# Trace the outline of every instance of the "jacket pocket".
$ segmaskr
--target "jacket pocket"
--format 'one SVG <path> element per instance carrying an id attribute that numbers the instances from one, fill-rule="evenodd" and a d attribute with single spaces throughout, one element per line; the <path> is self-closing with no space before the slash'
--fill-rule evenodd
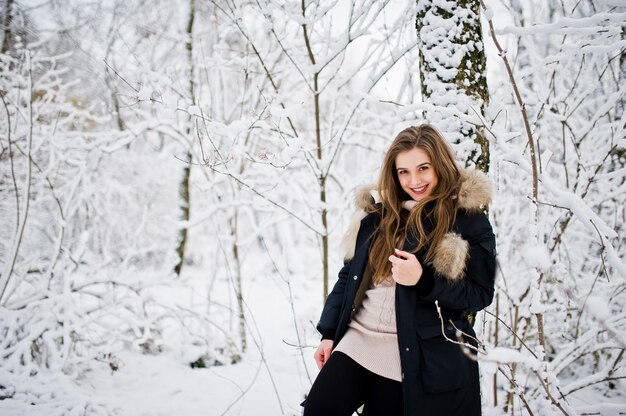
<path id="1" fill-rule="evenodd" d="M 422 357 L 422 368 L 421 375 L 425 391 L 431 393 L 446 392 L 464 387 L 469 383 L 470 359 L 464 353 L 461 346 L 444 338 L 441 325 L 422 326 L 417 329 Z M 455 330 L 451 324 L 447 323 L 443 329 L 447 337 L 456 341 Z M 455 323 L 458 329 L 463 329 L 462 325 Z"/>

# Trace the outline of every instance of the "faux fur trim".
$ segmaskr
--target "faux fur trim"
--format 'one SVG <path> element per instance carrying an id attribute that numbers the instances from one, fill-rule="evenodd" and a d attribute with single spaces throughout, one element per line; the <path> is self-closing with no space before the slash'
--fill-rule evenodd
<path id="1" fill-rule="evenodd" d="M 372 195 L 372 191 L 377 187 L 374 185 L 367 185 L 357 188 L 355 195 L 355 201 L 356 205 L 359 210 L 365 210 L 369 206 L 375 203 L 375 199 Z"/>
<path id="2" fill-rule="evenodd" d="M 341 242 L 341 246 L 342 250 L 345 254 L 344 256 L 344 260 L 350 260 L 354 255 L 356 247 L 356 242 L 361 220 L 368 214 L 364 210 L 359 210 L 354 214 L 350 220 L 348 228 L 343 237 Z"/>
<path id="3" fill-rule="evenodd" d="M 436 249 L 432 265 L 439 274 L 451 281 L 456 281 L 463 278 L 465 268 L 469 255 L 469 243 L 458 234 L 453 232 L 447 232 L 444 236 Z"/>
<path id="4" fill-rule="evenodd" d="M 375 198 L 371 195 L 376 185 L 367 185 L 356 188 L 355 195 L 355 203 L 358 209 L 358 211 L 351 217 L 348 228 L 343 237 L 341 243 L 342 250 L 345 254 L 344 259 L 349 261 L 354 255 L 357 236 L 361 221 L 367 214 L 365 209 L 375 203 Z"/>
<path id="5" fill-rule="evenodd" d="M 470 212 L 474 213 L 479 211 L 492 200 L 492 183 L 489 177 L 483 172 L 479 170 L 460 169 L 461 177 L 461 185 L 458 197 L 458 206 Z"/>

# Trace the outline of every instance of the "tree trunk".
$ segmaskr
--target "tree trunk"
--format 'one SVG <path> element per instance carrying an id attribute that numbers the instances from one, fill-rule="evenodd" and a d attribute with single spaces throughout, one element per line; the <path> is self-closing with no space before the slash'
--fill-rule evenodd
<path id="1" fill-rule="evenodd" d="M 183 171 L 183 176 L 180 185 L 179 190 L 181 213 L 181 220 L 186 224 L 180 227 L 179 233 L 177 250 L 178 256 L 178 262 L 174 269 L 176 274 L 180 275 L 184 261 L 186 245 L 188 236 L 188 230 L 187 226 L 190 216 L 190 199 L 189 184 L 191 173 L 191 160 L 192 158 L 191 151 L 187 150 L 185 160 L 187 163 Z M 195 5 L 195 0 L 190 0 L 190 4 L 189 17 L 187 29 L 187 42 L 186 47 L 188 56 L 189 74 L 189 96 L 192 104 L 195 104 L 195 96 L 193 54 L 193 32 Z M 190 120 L 186 133 L 188 135 L 192 134 L 192 121 Z"/>
<path id="2" fill-rule="evenodd" d="M 234 265 L 235 292 L 237 299 L 237 304 L 239 313 L 238 318 L 238 324 L 241 347 L 241 352 L 245 353 L 247 349 L 247 344 L 245 320 L 245 313 L 243 295 L 241 265 L 241 260 L 239 254 L 239 249 L 237 243 L 237 228 L 238 223 L 237 218 L 237 211 L 236 209 L 231 220 L 231 238 L 233 239 L 232 250 Z"/>
<path id="3" fill-rule="evenodd" d="M 321 237 L 322 251 L 323 277 L 323 300 L 325 303 L 329 290 L 329 246 L 328 235 L 327 204 L 327 190 L 326 185 L 327 173 L 320 171 L 320 175 L 318 181 L 320 188 L 321 218 L 323 233 Z M 317 150 L 316 155 L 320 166 L 323 165 L 323 158 L 321 134 L 321 124 L 320 117 L 321 111 L 320 102 L 319 79 L 320 72 L 316 71 L 313 75 L 314 101 L 314 111 L 316 146 Z M 317 65 L 309 37 L 307 25 L 302 25 L 305 43 L 311 65 Z M 301 8 L 303 19 L 305 19 L 306 6 L 304 0 L 301 0 Z"/>
<path id="4" fill-rule="evenodd" d="M 2 44 L 0 52 L 4 54 L 8 52 L 9 49 L 12 42 L 12 37 L 11 28 L 12 24 L 13 10 L 12 11 L 14 0 L 5 0 L 4 14 L 3 19 L 3 28 L 4 26 Z"/>
<path id="5" fill-rule="evenodd" d="M 480 18 L 480 0 L 465 0 L 449 1 L 444 5 L 434 0 L 417 0 L 416 26 L 419 45 L 421 90 L 423 100 L 438 107 L 447 107 L 474 118 L 477 113 L 483 116 L 485 106 L 488 102 L 488 91 L 486 79 L 486 63 Z M 435 125 L 456 145 L 457 154 L 464 158 L 467 166 L 473 165 L 486 172 L 489 168 L 489 143 L 481 130 L 456 115 L 443 114 L 439 108 L 425 113 L 426 121 Z M 467 144 L 468 139 L 473 143 Z"/>
<path id="6" fill-rule="evenodd" d="M 623 84 L 626 80 L 626 53 L 620 53 L 620 60 L 618 80 L 618 87 Z M 616 116 L 623 120 L 623 113 L 626 106 L 626 97 L 622 96 L 617 105 L 616 110 Z M 621 37 L 622 41 L 626 40 L 626 24 L 622 25 Z"/>

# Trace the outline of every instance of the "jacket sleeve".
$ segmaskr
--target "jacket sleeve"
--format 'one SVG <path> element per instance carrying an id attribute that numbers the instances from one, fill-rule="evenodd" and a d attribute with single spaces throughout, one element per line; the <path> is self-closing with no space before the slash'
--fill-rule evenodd
<path id="1" fill-rule="evenodd" d="M 469 258 L 466 265 L 465 276 L 457 281 L 451 281 L 441 276 L 429 265 L 423 266 L 423 274 L 416 286 L 420 297 L 424 300 L 432 302 L 438 301 L 439 306 L 460 311 L 475 312 L 483 309 L 491 303 L 494 295 L 494 283 L 496 268 L 496 250 L 495 237 L 487 217 L 482 213 L 464 216 L 459 227 L 463 238 L 469 243 Z"/>
<path id="2" fill-rule="evenodd" d="M 338 278 L 331 292 L 328 296 L 322 312 L 321 317 L 317 325 L 317 329 L 322 335 L 322 339 L 334 339 L 335 332 L 337 328 L 343 300 L 346 283 L 350 268 L 350 261 L 345 261 L 343 266 L 338 273 Z"/>

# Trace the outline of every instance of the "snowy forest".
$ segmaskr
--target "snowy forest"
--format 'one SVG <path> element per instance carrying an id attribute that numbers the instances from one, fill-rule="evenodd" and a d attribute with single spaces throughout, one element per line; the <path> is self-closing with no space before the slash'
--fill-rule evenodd
<path id="1" fill-rule="evenodd" d="M 0 415 L 301 415 L 301 404 L 318 371 L 312 356 L 321 338 L 314 326 L 344 259 L 340 241 L 354 210 L 354 189 L 376 181 L 385 151 L 397 133 L 407 126 L 430 122 L 452 143 L 459 165 L 486 171 L 494 183 L 494 198 L 487 210 L 497 239 L 498 265 L 495 301 L 476 317 L 484 415 L 626 415 L 626 310 L 626 120 L 626 0 L 2 0 L 1 8 L 0 82 Z"/>

